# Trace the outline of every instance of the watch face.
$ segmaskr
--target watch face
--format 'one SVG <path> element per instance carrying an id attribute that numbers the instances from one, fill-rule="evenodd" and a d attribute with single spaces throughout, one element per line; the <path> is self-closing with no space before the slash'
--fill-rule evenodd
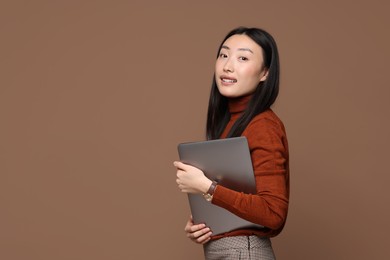
<path id="1" fill-rule="evenodd" d="M 207 193 L 208 194 L 204 194 L 203 196 L 206 200 L 210 202 L 212 200 L 213 196 Z"/>

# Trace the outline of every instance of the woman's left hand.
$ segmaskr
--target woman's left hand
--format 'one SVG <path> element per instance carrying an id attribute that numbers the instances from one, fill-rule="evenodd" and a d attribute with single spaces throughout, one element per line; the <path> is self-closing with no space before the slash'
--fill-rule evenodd
<path id="1" fill-rule="evenodd" d="M 176 181 L 180 190 L 186 193 L 206 193 L 213 182 L 205 176 L 203 172 L 199 169 L 195 167 L 181 162 L 175 161 L 174 165 L 177 169 L 177 177 Z"/>

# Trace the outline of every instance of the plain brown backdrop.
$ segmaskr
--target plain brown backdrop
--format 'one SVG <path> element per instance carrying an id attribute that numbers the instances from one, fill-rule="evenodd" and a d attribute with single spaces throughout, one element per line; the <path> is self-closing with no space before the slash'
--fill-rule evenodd
<path id="1" fill-rule="evenodd" d="M 291 203 L 287 224 L 283 232 L 273 242 L 278 259 L 388 259 L 390 254 L 388 234 L 390 214 L 389 202 L 390 90 L 389 70 L 390 50 L 388 1 L 308 1 L 4 1 L 0 3 L 0 260 L 119 259 L 202 259 L 202 249 L 185 238 L 183 228 L 189 214 L 186 195 L 180 193 L 175 184 L 175 170 L 171 163 L 177 159 L 176 145 L 181 142 L 203 139 L 208 96 L 217 48 L 226 33 L 233 28 L 240 25 L 264 28 L 274 35 L 280 50 L 282 75 L 280 96 L 274 108 L 286 125 L 290 144 L 291 162 Z"/>

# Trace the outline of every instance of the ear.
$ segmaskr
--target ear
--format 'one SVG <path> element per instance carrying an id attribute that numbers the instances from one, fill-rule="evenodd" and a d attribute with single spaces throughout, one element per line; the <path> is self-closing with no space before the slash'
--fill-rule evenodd
<path id="1" fill-rule="evenodd" d="M 261 76 L 260 81 L 261 82 L 262 82 L 266 80 L 268 75 L 268 71 L 269 71 L 266 67 L 261 73 L 260 78 Z"/>

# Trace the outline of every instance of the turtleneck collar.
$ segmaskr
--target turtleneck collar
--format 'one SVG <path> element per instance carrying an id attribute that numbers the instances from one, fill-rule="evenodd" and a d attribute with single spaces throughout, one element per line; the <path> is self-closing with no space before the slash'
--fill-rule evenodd
<path id="1" fill-rule="evenodd" d="M 238 113 L 242 113 L 247 107 L 249 102 L 253 95 L 246 95 L 248 96 L 244 96 L 235 98 L 231 98 L 228 100 L 229 112 L 232 114 Z"/>

